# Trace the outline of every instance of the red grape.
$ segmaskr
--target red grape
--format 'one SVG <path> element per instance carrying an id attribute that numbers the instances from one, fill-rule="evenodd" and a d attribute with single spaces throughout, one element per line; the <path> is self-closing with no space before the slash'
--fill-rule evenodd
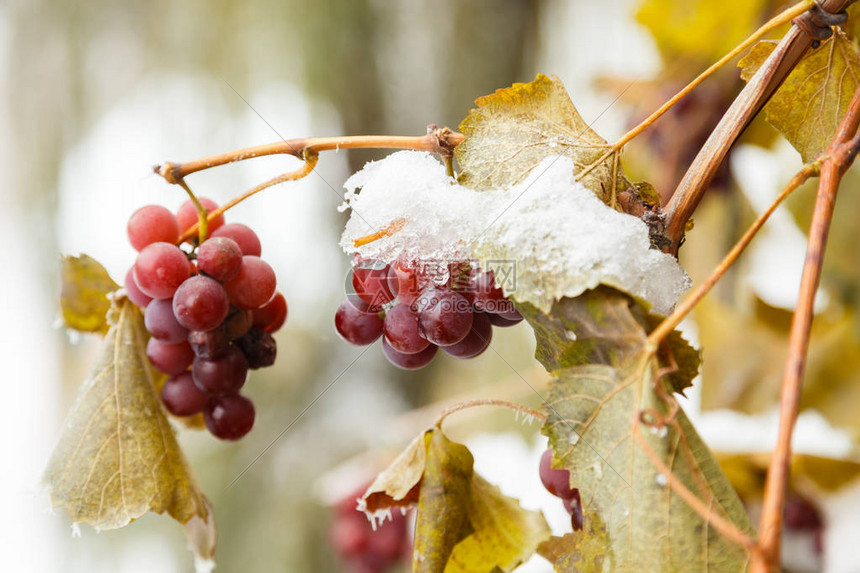
<path id="1" fill-rule="evenodd" d="M 439 289 L 439 293 L 435 303 L 431 302 L 424 307 L 419 313 L 419 331 L 422 336 L 431 342 L 441 346 L 454 344 L 464 339 L 471 329 L 473 322 L 473 313 L 472 308 L 467 299 L 458 293 L 445 289 Z"/>
<path id="2" fill-rule="evenodd" d="M 352 270 L 352 285 L 355 292 L 363 301 L 369 304 L 372 311 L 381 310 L 383 306 L 394 299 L 394 293 L 397 289 L 397 277 L 389 265 L 373 260 L 364 260 L 354 266 Z"/>
<path id="3" fill-rule="evenodd" d="M 173 311 L 173 303 L 172 299 L 159 299 L 151 302 L 146 308 L 144 316 L 146 328 L 153 337 L 170 344 L 176 344 L 185 340 L 188 334 L 188 330 L 178 322 Z"/>
<path id="4" fill-rule="evenodd" d="M 184 372 L 168 378 L 161 389 L 161 398 L 168 412 L 176 416 L 190 416 L 202 412 L 209 398 L 207 394 L 201 391 L 193 382 L 191 372 Z"/>
<path id="5" fill-rule="evenodd" d="M 369 345 L 381 336 L 383 329 L 383 319 L 376 313 L 368 312 L 358 307 L 349 300 L 345 300 L 340 305 L 335 315 L 335 326 L 337 331 L 343 339 L 355 345 Z"/>
<path id="6" fill-rule="evenodd" d="M 140 308 L 145 308 L 153 299 L 141 291 L 134 279 L 134 267 L 131 267 L 125 275 L 124 284 L 129 300 Z"/>
<path id="7" fill-rule="evenodd" d="M 577 488 L 573 488 L 570 497 L 563 498 L 563 504 L 565 508 L 571 516 L 572 529 L 575 531 L 580 531 L 583 526 L 583 510 L 579 491 Z"/>
<path id="8" fill-rule="evenodd" d="M 261 329 L 256 328 L 252 328 L 244 336 L 234 341 L 235 345 L 239 347 L 246 358 L 250 369 L 256 369 L 271 366 L 275 362 L 277 350 L 277 344 L 271 334 Z"/>
<path id="9" fill-rule="evenodd" d="M 515 311 L 513 305 L 505 296 L 502 290 L 495 286 L 493 271 L 491 271 L 475 274 L 471 282 L 470 289 L 474 296 L 473 306 L 478 310 L 499 314 Z"/>
<path id="10" fill-rule="evenodd" d="M 275 293 L 276 285 L 276 277 L 270 265 L 256 256 L 244 255 L 240 271 L 236 278 L 224 284 L 226 290 L 230 300 L 235 306 L 245 309 L 253 309 L 261 307 L 269 301 Z"/>
<path id="11" fill-rule="evenodd" d="M 158 205 L 147 205 L 134 212 L 128 221 L 127 232 L 129 240 L 135 250 L 140 251 L 149 244 L 160 242 L 175 244 L 179 237 L 179 227 L 176 217 L 165 207 Z"/>
<path id="12" fill-rule="evenodd" d="M 392 348 L 385 338 L 382 338 L 382 349 L 385 356 L 392 364 L 402 369 L 409 370 L 416 370 L 425 366 L 431 362 L 439 347 L 434 344 L 429 345 L 426 349 L 418 353 L 412 354 L 406 354 L 398 352 Z"/>
<path id="13" fill-rule="evenodd" d="M 540 462 L 539 470 L 541 480 L 544 486 L 552 495 L 565 499 L 573 498 L 575 489 L 570 487 L 570 474 L 568 470 L 564 469 L 556 469 L 552 468 L 553 451 L 549 449 L 543 453 Z"/>
<path id="14" fill-rule="evenodd" d="M 253 325 L 253 311 L 232 308 L 224 322 L 225 331 L 229 339 L 232 340 L 239 338 L 245 335 Z"/>
<path id="15" fill-rule="evenodd" d="M 473 323 L 470 332 L 459 342 L 452 345 L 443 346 L 442 350 L 449 354 L 458 358 L 472 358 L 476 357 L 482 353 L 489 347 L 492 337 L 492 325 L 486 313 L 480 312 L 475 312 L 473 318 Z"/>
<path id="16" fill-rule="evenodd" d="M 253 310 L 253 326 L 264 330 L 271 333 L 278 331 L 286 321 L 288 314 L 288 306 L 285 298 L 281 293 L 276 292 L 275 296 L 267 303 L 263 306 Z"/>
<path id="17" fill-rule="evenodd" d="M 155 338 L 150 338 L 147 344 L 147 356 L 154 367 L 158 370 L 169 375 L 175 375 L 185 371 L 192 362 L 194 358 L 194 354 L 189 344 L 184 341 L 177 344 L 169 344 L 161 341 Z"/>
<path id="18" fill-rule="evenodd" d="M 239 273 L 243 262 L 242 253 L 237 243 L 231 239 L 224 237 L 213 237 L 203 242 L 197 250 L 197 266 L 200 271 L 219 281 L 224 282 L 234 279 Z"/>
<path id="19" fill-rule="evenodd" d="M 383 332 L 387 341 L 393 349 L 401 353 L 410 354 L 421 352 L 429 346 L 430 342 L 421 336 L 418 331 L 418 316 L 404 304 L 399 304 L 387 310 L 383 323 Z"/>
<path id="20" fill-rule="evenodd" d="M 253 427 L 255 415 L 255 410 L 252 401 L 241 395 L 236 394 L 211 399 L 204 410 L 204 421 L 207 428 L 215 437 L 224 440 L 238 440 L 249 432 Z"/>
<path id="21" fill-rule="evenodd" d="M 178 321 L 181 325 L 190 330 L 203 331 L 212 330 L 222 323 L 227 316 L 230 308 L 227 293 L 219 282 L 209 277 L 199 275 L 190 278 L 181 284 L 173 298 L 173 310 Z"/>
<path id="22" fill-rule="evenodd" d="M 134 280 L 143 293 L 155 299 L 167 299 L 172 297 L 180 285 L 190 276 L 188 260 L 184 252 L 173 244 L 161 242 L 148 245 L 139 253 L 134 266 Z"/>
<path id="23" fill-rule="evenodd" d="M 193 331 L 189 332 L 187 339 L 197 357 L 209 359 L 215 359 L 225 354 L 230 347 L 230 340 L 224 327 L 219 327 L 208 331 Z"/>
<path id="24" fill-rule="evenodd" d="M 397 281 L 397 287 L 396 296 L 399 302 L 406 305 L 410 305 L 413 303 L 427 283 L 427 279 L 422 274 L 417 267 L 417 264 L 412 264 L 401 261 L 397 261 L 392 267 Z"/>
<path id="25" fill-rule="evenodd" d="M 198 357 L 193 359 L 192 373 L 193 379 L 198 388 L 210 395 L 225 395 L 237 393 L 244 384 L 247 376 L 248 363 L 246 358 L 238 347 L 231 345 L 223 355 L 213 359 Z"/>
<path id="26" fill-rule="evenodd" d="M 259 239 L 255 232 L 246 225 L 239 223 L 231 223 L 222 226 L 211 233 L 211 237 L 225 237 L 234 240 L 239 246 L 243 255 L 261 256 L 261 244 Z"/>
<path id="27" fill-rule="evenodd" d="M 195 204 L 189 199 L 182 204 L 176 214 L 176 216 L 181 234 L 185 233 L 191 227 L 198 222 L 198 215 Z M 225 220 L 223 214 L 208 222 L 208 233 L 212 233 L 224 224 Z M 210 212 L 218 208 L 218 204 L 214 200 L 203 197 L 198 197 L 200 203 Z"/>

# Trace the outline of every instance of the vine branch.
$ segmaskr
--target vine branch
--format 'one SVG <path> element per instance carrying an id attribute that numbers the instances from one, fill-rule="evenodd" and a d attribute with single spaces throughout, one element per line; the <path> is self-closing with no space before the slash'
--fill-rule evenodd
<path id="1" fill-rule="evenodd" d="M 439 415 L 433 425 L 435 427 L 440 428 L 443 421 L 452 414 L 469 408 L 485 406 L 501 406 L 536 418 L 541 420 L 545 420 L 546 414 L 530 407 L 505 400 L 495 399 L 475 399 L 453 405 L 443 410 Z"/>
<path id="2" fill-rule="evenodd" d="M 808 12 L 796 22 L 779 43 L 766 61 L 749 81 L 724 115 L 699 152 L 675 190 L 665 210 L 666 222 L 666 235 L 670 243 L 668 250 L 675 255 L 683 239 L 686 224 L 705 192 L 728 152 L 743 131 L 798 63 L 809 48 L 825 34 L 829 24 L 842 19 L 842 11 L 855 0 L 819 0 L 815 12 Z"/>
<path id="3" fill-rule="evenodd" d="M 778 569 L 782 528 L 782 509 L 786 494 L 790 464 L 792 434 L 798 413 L 813 316 L 814 299 L 819 284 L 825 248 L 834 210 L 836 195 L 843 175 L 853 162 L 860 148 L 860 88 L 858 88 L 832 141 L 824 155 L 810 230 L 797 307 L 793 316 L 789 340 L 789 351 L 783 376 L 780 405 L 779 431 L 776 447 L 770 461 L 766 480 L 762 514 L 759 525 L 761 552 L 760 558 L 753 561 L 752 573 L 766 573 Z"/>

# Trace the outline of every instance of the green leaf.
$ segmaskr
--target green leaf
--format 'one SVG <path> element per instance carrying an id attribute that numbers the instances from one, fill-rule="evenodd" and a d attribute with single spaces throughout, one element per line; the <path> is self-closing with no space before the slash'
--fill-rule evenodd
<path id="1" fill-rule="evenodd" d="M 154 383 L 155 377 L 145 351 L 147 337 L 140 311 L 125 297 L 114 299 L 109 316 L 110 328 L 105 338 L 101 352 L 83 384 L 65 422 L 59 441 L 53 452 L 44 476 L 54 507 L 65 507 L 73 521 L 86 523 L 98 529 L 121 528 L 149 511 L 169 514 L 185 526 L 200 556 L 209 558 L 214 545 L 214 525 L 208 502 L 196 483 L 163 410 Z"/>
<path id="2" fill-rule="evenodd" d="M 386 470 L 380 474 L 359 502 L 359 507 L 375 520 L 394 508 L 418 504 L 413 561 L 413 572 L 471 573 L 497 570 L 508 572 L 529 558 L 551 533 L 541 513 L 523 510 L 516 500 L 503 495 L 499 490 L 473 471 L 473 457 L 465 446 L 451 442 L 438 428 L 419 435 Z"/>
<path id="3" fill-rule="evenodd" d="M 67 327 L 83 332 L 107 332 L 108 326 L 106 316 L 110 306 L 108 294 L 120 288 L 110 277 L 105 269 L 96 261 L 85 254 L 79 257 L 63 256 L 62 262 L 61 308 L 63 319 Z"/>
<path id="4" fill-rule="evenodd" d="M 511 87 L 497 90 L 494 94 L 480 97 L 475 101 L 476 105 L 458 127 L 466 137 L 455 151 L 461 170 L 458 180 L 462 185 L 481 190 L 517 184 L 546 157 L 563 155 L 572 159 L 577 173 L 598 159 L 607 149 L 607 142 L 591 129 L 577 111 L 560 80 L 539 74 L 532 83 L 516 83 Z M 615 157 L 613 153 L 583 179 L 582 183 L 606 203 L 612 203 L 617 192 L 627 189 L 630 185 L 614 164 Z"/>
<path id="5" fill-rule="evenodd" d="M 614 571 L 741 571 L 746 567 L 747 550 L 722 536 L 668 485 L 668 481 L 646 452 L 646 447 L 707 507 L 750 535 L 753 531 L 743 506 L 710 452 L 680 409 L 675 413 L 665 393 L 679 383 L 662 381 L 664 391 L 655 389 L 655 375 L 665 364 L 647 349 L 647 330 L 653 320 L 632 298 L 604 286 L 574 299 L 562 299 L 548 316 L 526 310 L 526 317 L 534 327 L 538 342 L 537 357 L 557 378 L 550 383 L 543 429 L 555 453 L 556 466 L 570 470 L 572 486 L 579 488 L 585 514 L 589 516 L 603 546 L 582 545 L 580 557 L 567 559 L 581 572 L 602 571 L 608 566 Z M 641 421 L 654 421 L 657 416 L 670 421 L 660 430 Z M 668 351 L 675 355 L 687 353 L 677 348 L 678 338 L 668 340 Z M 602 564 L 592 556 L 602 552 L 607 558 Z"/>
<path id="6" fill-rule="evenodd" d="M 783 134 L 800 153 L 804 162 L 808 164 L 828 147 L 860 81 L 860 54 L 856 45 L 841 31 L 837 30 L 831 39 L 822 42 L 820 46 L 806 54 L 764 108 L 767 121 Z M 775 42 L 759 42 L 738 64 L 742 69 L 741 77 L 747 81 L 753 76 L 774 49 Z"/>

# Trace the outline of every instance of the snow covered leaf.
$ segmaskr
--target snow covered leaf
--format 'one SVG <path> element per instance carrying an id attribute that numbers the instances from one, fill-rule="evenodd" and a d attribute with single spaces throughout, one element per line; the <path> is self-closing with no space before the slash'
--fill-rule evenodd
<path id="1" fill-rule="evenodd" d="M 461 185 L 474 189 L 484 190 L 516 184 L 520 182 L 548 156 L 567 156 L 574 162 L 574 171 L 578 172 L 598 159 L 607 150 L 607 142 L 593 131 L 577 111 L 560 80 L 539 74 L 532 83 L 518 83 L 476 100 L 476 106 L 458 126 L 466 138 L 455 150 L 461 169 L 458 181 Z M 607 204 L 613 203 L 615 194 L 629 186 L 617 166 L 614 155 L 610 155 L 604 162 L 583 179 L 583 184 Z"/>
<path id="2" fill-rule="evenodd" d="M 194 519 L 189 533 L 202 557 L 211 557 L 211 548 L 214 544 L 214 526 L 207 500 L 199 488 L 163 411 L 154 384 L 154 374 L 145 352 L 146 334 L 141 313 L 127 298 L 114 299 L 108 318 L 110 325 L 101 352 L 81 388 L 65 423 L 58 443 L 50 459 L 44 478 L 54 506 L 66 508 L 73 521 L 87 523 L 97 529 L 112 529 L 122 527 L 149 511 L 157 513 L 167 512 L 180 523 L 187 524 Z"/>
<path id="3" fill-rule="evenodd" d="M 78 257 L 66 256 L 62 257 L 62 283 L 60 300 L 63 319 L 67 327 L 83 332 L 94 332 L 105 333 L 108 329 L 106 316 L 110 306 L 108 294 L 120 288 L 110 277 L 105 269 L 95 260 L 85 254 Z"/>
<path id="4" fill-rule="evenodd" d="M 807 53 L 766 105 L 764 109 L 767 121 L 782 133 L 801 155 L 804 163 L 809 163 L 825 150 L 833 137 L 840 122 L 860 81 L 860 50 L 843 32 L 837 30 L 831 38 L 821 43 L 820 47 Z M 750 79 L 772 52 L 776 44 L 772 42 L 759 42 L 738 64 L 742 69 L 741 77 L 746 80 Z"/>
<path id="5" fill-rule="evenodd" d="M 632 298 L 604 286 L 573 299 L 563 299 L 546 315 L 526 309 L 526 317 L 535 329 L 538 343 L 537 357 L 557 378 L 550 383 L 543 429 L 560 465 L 571 472 L 571 484 L 580 489 L 584 513 L 601 526 L 599 532 L 607 540 L 603 550 L 611 570 L 674 571 L 698 570 L 735 572 L 743 570 L 748 558 L 746 550 L 718 533 L 713 527 L 676 494 L 651 457 L 656 456 L 705 506 L 751 535 L 752 528 L 744 508 L 707 446 L 703 443 L 681 409 L 673 414 L 672 404 L 655 388 L 655 373 L 666 364 L 647 352 L 647 329 L 650 322 L 645 311 Z M 603 571 L 606 566 L 587 559 L 576 570 L 582 572 Z M 645 425 L 660 418 L 670 421 L 661 428 Z"/>
<path id="6" fill-rule="evenodd" d="M 674 257 L 652 249 L 647 225 L 641 219 L 611 209 L 574 178 L 573 160 L 564 156 L 546 157 L 521 183 L 480 192 L 457 184 L 446 174 L 444 166 L 429 154 L 403 151 L 368 165 L 345 182 L 347 204 L 353 211 L 340 242 L 345 252 L 390 263 L 399 259 L 429 261 L 477 261 L 484 268 L 496 269 L 503 263 L 509 281 L 499 281 L 506 294 L 519 303 L 530 303 L 548 313 L 555 299 L 576 296 L 601 284 L 611 285 L 653 305 L 654 313 L 667 314 L 690 282 Z M 393 235 L 356 247 L 355 241 L 390 225 L 395 220 L 405 221 Z"/>

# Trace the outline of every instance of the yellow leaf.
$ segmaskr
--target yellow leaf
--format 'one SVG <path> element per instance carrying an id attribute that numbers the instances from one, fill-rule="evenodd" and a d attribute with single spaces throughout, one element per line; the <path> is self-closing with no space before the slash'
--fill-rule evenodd
<path id="1" fill-rule="evenodd" d="M 860 81 L 860 54 L 856 45 L 841 31 L 837 30 L 832 38 L 825 41 L 817 48 L 806 54 L 764 108 L 767 121 L 783 134 L 800 153 L 804 162 L 808 164 L 828 147 Z M 774 49 L 775 44 L 771 42 L 759 42 L 738 64 L 742 69 L 742 78 L 746 80 L 752 77 Z"/>
<path id="2" fill-rule="evenodd" d="M 149 511 L 169 514 L 180 523 L 189 525 L 189 530 L 202 557 L 210 557 L 214 541 L 214 527 L 208 503 L 191 472 L 163 410 L 154 383 L 155 377 L 145 352 L 146 335 L 141 312 L 125 297 L 115 300 L 109 314 L 110 328 L 105 338 L 101 352 L 82 386 L 64 425 L 61 436 L 49 462 L 44 478 L 54 506 L 65 507 L 73 521 L 86 523 L 98 529 L 112 529 L 122 527 Z"/>
<path id="3" fill-rule="evenodd" d="M 66 326 L 82 332 L 96 332 L 105 333 L 108 329 L 106 315 L 110 307 L 110 302 L 107 298 L 108 294 L 120 288 L 110 277 L 107 272 L 97 261 L 86 255 L 78 257 L 64 256 L 62 262 L 61 311 Z"/>
<path id="4" fill-rule="evenodd" d="M 607 142 L 593 131 L 577 111 L 560 80 L 540 74 L 531 83 L 518 83 L 476 100 L 477 108 L 472 110 L 459 126 L 466 138 L 455 150 L 461 170 L 458 181 L 463 185 L 479 190 L 502 187 L 518 183 L 546 157 L 563 155 L 572 159 L 577 173 L 598 159 L 607 149 Z M 614 163 L 615 155 L 610 155 L 581 182 L 606 203 L 611 203 L 615 193 L 626 189 L 630 186 Z"/>
<path id="5" fill-rule="evenodd" d="M 726 54 L 753 32 L 761 21 L 763 10 L 770 5 L 764 0 L 723 0 L 719 2 L 712 0 L 645 0 L 640 6 L 636 16 L 639 22 L 648 28 L 655 40 L 665 61 L 671 65 L 678 65 L 678 60 L 687 60 L 699 67 L 709 65 Z"/>
<path id="6" fill-rule="evenodd" d="M 413 439 L 409 445 L 394 461 L 387 469 L 378 475 L 359 502 L 359 508 L 370 516 L 379 512 L 385 512 L 395 507 L 407 507 L 418 501 L 418 487 L 424 472 L 426 455 L 424 440 L 424 433 Z"/>

